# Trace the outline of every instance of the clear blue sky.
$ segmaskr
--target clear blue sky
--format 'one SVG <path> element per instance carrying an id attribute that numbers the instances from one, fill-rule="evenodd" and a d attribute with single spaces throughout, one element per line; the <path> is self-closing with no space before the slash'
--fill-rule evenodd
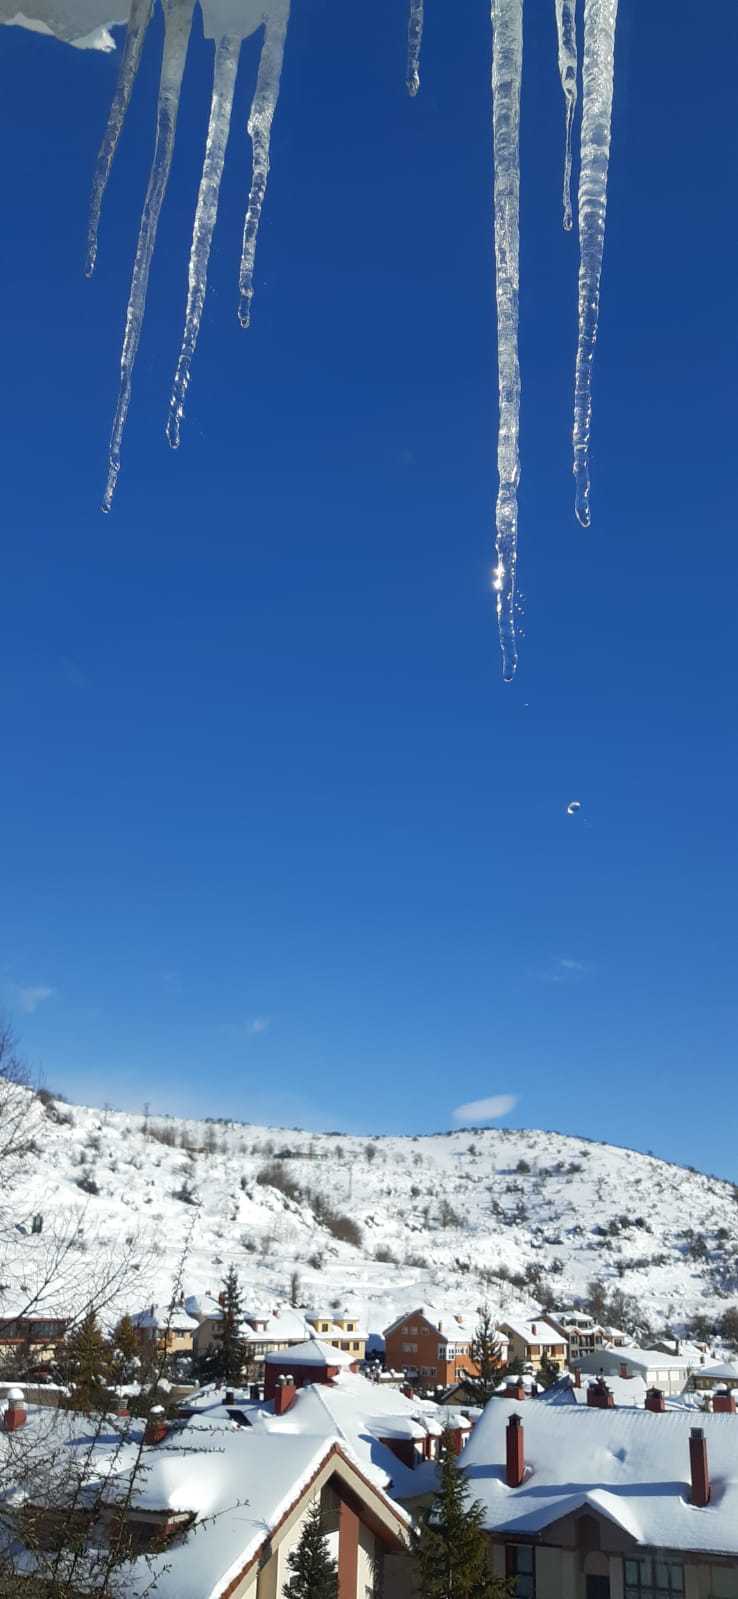
<path id="1" fill-rule="evenodd" d="M 702 29 L 686 0 L 664 8 L 622 0 L 601 331 L 596 360 L 592 530 L 574 521 L 569 449 L 576 297 L 576 241 L 559 226 L 563 118 L 551 5 L 528 7 L 523 118 L 522 452 L 519 579 L 526 611 L 517 681 L 503 686 L 489 578 L 496 476 L 488 6 L 428 0 L 421 94 L 413 104 L 404 93 L 405 4 L 294 0 L 248 334 L 236 324 L 238 253 L 251 160 L 244 127 L 257 52 L 245 47 L 206 310 L 180 452 L 170 453 L 163 432 L 184 307 L 187 254 L 206 117 L 211 48 L 193 35 L 172 183 L 163 216 L 113 516 L 99 514 L 125 304 L 150 150 L 161 21 L 157 20 L 105 207 L 97 278 L 82 277 L 89 184 L 117 64 L 11 28 L 0 36 L 5 245 L 2 254 L 3 601 L 0 634 L 0 990 L 31 1061 L 72 1098 L 325 1128 L 422 1131 L 449 1126 L 458 1103 L 505 1092 L 519 1099 L 507 1121 L 608 1138 L 737 1177 L 733 1123 L 737 1045 L 735 297 L 735 4 L 716 0 Z"/>

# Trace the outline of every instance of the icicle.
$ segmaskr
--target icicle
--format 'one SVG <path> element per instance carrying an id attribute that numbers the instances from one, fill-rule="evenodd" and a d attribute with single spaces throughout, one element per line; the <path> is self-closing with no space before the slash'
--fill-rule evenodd
<path id="1" fill-rule="evenodd" d="M 102 203 L 112 163 L 131 96 L 151 15 L 153 0 L 132 0 L 126 36 L 115 93 L 107 125 L 98 156 L 93 182 L 88 233 L 88 249 L 86 265 L 86 276 L 91 276 L 94 270 L 98 245 L 98 230 Z"/>
<path id="2" fill-rule="evenodd" d="M 410 9 L 408 27 L 408 54 L 406 80 L 406 85 L 409 93 L 412 97 L 417 94 L 420 84 L 419 66 L 424 16 L 424 0 L 410 0 Z"/>
<path id="3" fill-rule="evenodd" d="M 583 98 L 578 209 L 580 250 L 579 287 L 579 327 L 576 363 L 573 435 L 576 515 L 582 526 L 590 526 L 589 448 L 592 404 L 591 393 L 592 367 L 598 324 L 600 284 L 604 242 L 613 89 L 614 47 L 618 0 L 585 0 L 584 21 Z"/>
<path id="4" fill-rule="evenodd" d="M 563 190 L 563 226 L 566 231 L 571 230 L 573 221 L 571 200 L 572 132 L 577 96 L 576 0 L 555 0 L 558 43 L 558 61 L 562 87 L 565 100 L 565 148 Z"/>
<path id="5" fill-rule="evenodd" d="M 190 378 L 191 362 L 198 336 L 207 283 L 207 273 L 212 237 L 218 210 L 219 193 L 229 132 L 241 39 L 224 36 L 216 45 L 211 106 L 204 161 L 197 202 L 189 267 L 189 286 L 183 339 L 174 381 L 167 426 L 167 437 L 172 448 L 178 448 L 186 393 Z"/>
<path id="6" fill-rule="evenodd" d="M 160 212 L 167 185 L 173 152 L 180 93 L 193 11 L 193 0 L 164 0 L 165 38 L 160 79 L 154 155 L 142 214 L 129 298 L 121 359 L 121 377 L 119 395 L 110 442 L 108 475 L 103 504 L 103 511 L 110 511 L 120 465 L 120 448 L 130 397 L 133 368 L 140 338 L 150 268 Z"/>
<path id="7" fill-rule="evenodd" d="M 519 240 L 519 138 L 522 59 L 522 0 L 492 0 L 493 49 L 492 72 L 494 155 L 494 219 L 498 339 L 499 428 L 498 433 L 498 468 L 499 482 L 496 511 L 496 539 L 497 565 L 494 576 L 504 681 L 512 681 L 517 663 L 514 610 L 517 527 L 517 488 L 519 480 L 519 433 L 520 377 L 518 347 Z"/>
<path id="8" fill-rule="evenodd" d="M 288 19 L 291 0 L 275 0 L 272 12 L 265 20 L 263 42 L 255 90 L 248 122 L 248 131 L 252 141 L 253 157 L 252 181 L 244 225 L 240 277 L 239 321 L 244 329 L 249 326 L 253 292 L 253 274 L 258 231 L 269 171 L 271 126 L 278 97 Z"/>

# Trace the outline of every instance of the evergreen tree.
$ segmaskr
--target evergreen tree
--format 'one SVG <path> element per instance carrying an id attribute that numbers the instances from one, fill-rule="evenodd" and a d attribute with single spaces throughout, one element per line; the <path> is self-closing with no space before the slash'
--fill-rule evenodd
<path id="1" fill-rule="evenodd" d="M 536 1379 L 540 1386 L 546 1390 L 553 1386 L 560 1378 L 561 1372 L 557 1364 L 544 1354 L 541 1359 L 539 1368 L 536 1374 Z"/>
<path id="2" fill-rule="evenodd" d="M 64 1354 L 65 1375 L 72 1386 L 68 1401 L 69 1408 L 86 1413 L 105 1410 L 108 1402 L 108 1389 L 111 1353 L 110 1347 L 99 1326 L 95 1311 L 91 1309 L 68 1337 Z"/>
<path id="3" fill-rule="evenodd" d="M 326 1538 L 322 1529 L 320 1506 L 316 1503 L 308 1514 L 299 1542 L 287 1557 L 287 1564 L 292 1574 L 284 1591 L 285 1599 L 338 1599 L 338 1564 L 330 1555 Z"/>
<path id="4" fill-rule="evenodd" d="M 499 1599 L 510 1592 L 510 1582 L 492 1576 L 487 1563 L 487 1537 L 483 1529 L 484 1509 L 478 1501 L 468 1503 L 470 1492 L 466 1476 L 458 1461 L 448 1429 L 444 1432 L 439 1455 L 439 1487 L 427 1518 L 414 1535 L 413 1552 L 417 1567 L 420 1599 Z"/>
<path id="5" fill-rule="evenodd" d="M 224 1282 L 221 1298 L 222 1319 L 217 1323 L 215 1329 L 214 1366 L 217 1373 L 226 1384 L 234 1384 L 240 1381 L 246 1356 L 246 1350 L 240 1331 L 242 1316 L 242 1305 L 236 1269 L 231 1265 Z"/>
<path id="6" fill-rule="evenodd" d="M 497 1337 L 494 1320 L 488 1304 L 484 1303 L 471 1344 L 471 1357 L 477 1368 L 478 1374 L 474 1379 L 480 1405 L 486 1404 L 498 1387 L 503 1377 L 502 1360 L 502 1345 Z"/>
<path id="7" fill-rule="evenodd" d="M 113 1334 L 110 1367 L 111 1378 L 116 1383 L 130 1383 L 141 1365 L 141 1355 L 139 1335 L 127 1312 L 119 1321 Z"/>

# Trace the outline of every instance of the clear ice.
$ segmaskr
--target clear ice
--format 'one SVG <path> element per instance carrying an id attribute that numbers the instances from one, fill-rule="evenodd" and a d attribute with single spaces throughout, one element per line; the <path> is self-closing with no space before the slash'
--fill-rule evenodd
<path id="1" fill-rule="evenodd" d="M 419 67 L 424 17 L 424 0 L 410 0 L 410 8 L 408 26 L 408 52 L 406 78 L 406 84 L 409 94 L 414 97 L 417 93 L 420 85 Z"/>
<path id="2" fill-rule="evenodd" d="M 279 90 L 290 5 L 290 0 L 273 0 L 266 22 L 256 86 L 248 122 L 248 131 L 252 142 L 253 158 L 252 182 L 244 224 L 240 276 L 239 319 L 243 328 L 249 327 L 253 294 L 253 277 L 258 231 L 270 166 L 270 136 Z"/>
<path id="3" fill-rule="evenodd" d="M 573 224 L 571 196 L 572 148 L 573 124 L 577 99 L 577 52 L 576 29 L 576 0 L 555 0 L 558 47 L 558 63 L 565 104 L 565 146 L 563 188 L 563 226 L 566 231 L 570 231 Z"/>
<path id="4" fill-rule="evenodd" d="M 102 510 L 110 510 L 120 466 L 121 441 L 130 399 L 133 369 L 140 339 L 149 274 L 161 208 L 166 190 L 173 153 L 180 93 L 190 33 L 194 0 L 163 0 L 165 20 L 165 36 L 160 79 L 154 155 L 142 214 L 127 312 L 121 360 L 121 374 L 119 394 L 110 442 L 108 474 Z"/>
<path id="5" fill-rule="evenodd" d="M 601 271 L 604 245 L 614 68 L 614 48 L 618 0 L 585 0 L 582 84 L 582 116 L 578 214 L 580 253 L 579 282 L 579 324 L 575 376 L 573 443 L 576 516 L 583 527 L 590 524 L 589 496 L 590 492 L 589 456 L 592 404 L 591 390 L 593 361 L 598 325 Z"/>
<path id="6" fill-rule="evenodd" d="M 494 577 L 504 681 L 512 681 L 517 664 L 514 612 L 518 507 L 520 382 L 518 343 L 519 255 L 519 201 L 520 179 L 519 152 L 520 98 L 523 47 L 522 28 L 523 0 L 491 0 L 493 36 L 492 75 L 494 156 L 494 230 L 496 273 L 499 417 L 497 461 L 499 481 L 496 508 L 496 542 L 497 562 Z"/>
<path id="7" fill-rule="evenodd" d="M 186 393 L 190 378 L 191 362 L 198 336 L 207 285 L 207 271 L 213 232 L 217 215 L 220 187 L 229 132 L 241 40 L 226 36 L 217 43 L 215 50 L 212 98 L 204 161 L 197 202 L 189 267 L 189 282 L 183 339 L 173 385 L 167 428 L 167 437 L 172 448 L 178 447 Z"/>
<path id="8" fill-rule="evenodd" d="M 132 0 L 116 89 L 107 125 L 98 156 L 93 182 L 88 231 L 88 243 L 86 274 L 92 276 L 97 256 L 99 222 L 102 203 L 113 160 L 130 100 L 153 7 L 153 0 Z"/>

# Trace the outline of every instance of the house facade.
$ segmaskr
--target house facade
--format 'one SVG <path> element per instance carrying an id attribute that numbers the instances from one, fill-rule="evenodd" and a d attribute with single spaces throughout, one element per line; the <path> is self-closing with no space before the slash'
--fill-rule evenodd
<path id="1" fill-rule="evenodd" d="M 60 1353 L 68 1329 L 71 1325 L 71 1318 L 45 1314 L 31 1315 L 0 1318 L 0 1369 L 32 1368 L 53 1363 Z"/>
<path id="2" fill-rule="evenodd" d="M 385 1363 L 388 1368 L 404 1371 L 408 1378 L 423 1386 L 447 1388 L 466 1375 L 478 1375 L 478 1368 L 472 1358 L 472 1346 L 478 1318 L 422 1306 L 398 1318 L 385 1331 Z"/>
<path id="3" fill-rule="evenodd" d="M 539 1371 L 544 1360 L 562 1371 L 567 1361 L 567 1343 L 565 1335 L 557 1330 L 542 1316 L 526 1321 L 504 1321 L 500 1323 L 500 1331 L 508 1338 L 509 1358 L 533 1367 L 534 1371 Z"/>

